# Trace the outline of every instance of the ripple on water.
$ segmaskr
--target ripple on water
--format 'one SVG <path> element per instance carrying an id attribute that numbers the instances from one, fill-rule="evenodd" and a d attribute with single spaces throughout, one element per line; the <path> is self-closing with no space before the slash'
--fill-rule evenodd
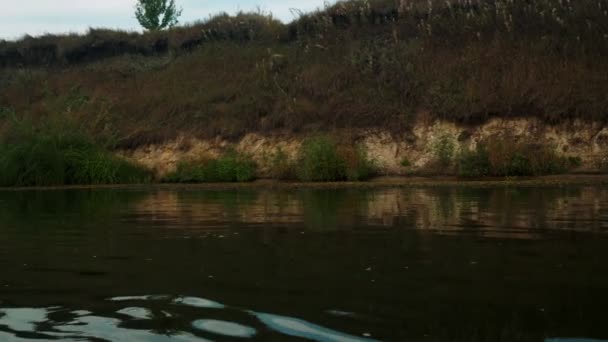
<path id="1" fill-rule="evenodd" d="M 320 326 L 311 323 L 306 321 L 294 318 L 270 314 L 250 312 L 267 326 L 272 329 L 286 335 L 304 338 L 316 341 L 331 342 L 371 342 L 376 340 L 346 334 Z"/>
<path id="2" fill-rule="evenodd" d="M 87 316 L 79 318 L 72 324 L 57 326 L 54 328 L 60 332 L 73 334 L 80 339 L 84 337 L 91 338 L 103 339 L 111 341 L 153 341 L 157 342 L 192 341 L 208 341 L 185 332 L 179 332 L 169 336 L 157 334 L 151 331 L 144 330 L 130 329 L 121 327 L 121 321 L 117 319 L 98 316 Z"/>
<path id="3" fill-rule="evenodd" d="M 189 306 L 198 308 L 221 309 L 226 308 L 223 304 L 202 298 L 194 297 L 179 297 L 172 302 L 175 304 Z"/>
<path id="4" fill-rule="evenodd" d="M 169 298 L 170 298 L 170 296 L 164 295 L 144 295 L 142 296 L 122 296 L 114 297 L 107 299 L 110 301 L 115 301 L 119 302 L 126 301 L 138 301 L 159 300 L 165 300 Z"/>
<path id="5" fill-rule="evenodd" d="M 47 320 L 47 314 L 46 309 L 17 308 L 16 308 L 6 309 L 0 310 L 0 325 L 4 325 L 13 331 L 30 332 L 35 330 L 36 324 L 44 322 Z"/>
<path id="6" fill-rule="evenodd" d="M 151 319 L 153 316 L 151 311 L 147 309 L 143 308 L 135 307 L 129 307 L 117 311 L 117 313 L 128 316 L 135 319 Z"/>
<path id="7" fill-rule="evenodd" d="M 74 339 L 79 340 L 88 338 L 103 339 L 114 341 L 122 340 L 131 341 L 208 341 L 185 331 L 176 331 L 170 335 L 159 334 L 151 330 L 133 329 L 124 325 L 129 319 L 99 316 L 88 310 L 71 310 L 59 307 L 51 308 L 14 308 L 0 309 L 0 326 L 4 327 L 0 333 L 0 341 L 7 340 L 19 340 L 18 335 L 23 332 L 35 334 L 39 338 L 59 339 L 66 340 Z M 269 329 L 285 335 L 299 337 L 314 341 L 367 342 L 374 341 L 368 338 L 350 335 L 295 318 L 251 311 L 243 311 L 255 317 Z M 192 328 L 200 331 L 232 338 L 254 338 L 258 332 L 256 328 L 234 322 L 214 319 L 198 319 L 190 322 Z M 169 305 L 176 304 L 205 309 L 212 308 L 226 308 L 222 304 L 202 298 L 184 296 L 168 302 Z M 149 308 L 133 306 L 115 310 L 119 314 L 137 320 L 149 320 L 155 317 Z M 134 296 L 130 297 L 115 297 L 110 300 L 119 302 L 155 298 L 159 296 Z M 52 320 L 53 314 L 64 312 L 74 316 L 68 320 Z M 549 342 L 593 342 L 585 340 L 550 341 Z M 51 328 L 41 328 L 43 323 L 50 324 Z M 162 311 L 167 316 L 171 316 L 168 312 Z"/>
<path id="8" fill-rule="evenodd" d="M 256 335 L 256 329 L 236 323 L 216 320 L 210 319 L 201 319 L 193 322 L 193 327 L 197 329 L 212 333 L 233 337 L 250 338 Z"/>

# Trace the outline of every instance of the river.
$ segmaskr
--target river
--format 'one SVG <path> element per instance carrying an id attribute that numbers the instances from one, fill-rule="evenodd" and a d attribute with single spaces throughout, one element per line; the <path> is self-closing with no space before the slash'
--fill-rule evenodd
<path id="1" fill-rule="evenodd" d="M 207 189 L 194 187 L 169 187 L 0 191 L 0 341 L 58 340 L 67 341 L 305 341 L 591 341 L 608 339 L 608 324 L 605 313 L 608 303 L 608 186 L 427 186 L 400 188 Z"/>

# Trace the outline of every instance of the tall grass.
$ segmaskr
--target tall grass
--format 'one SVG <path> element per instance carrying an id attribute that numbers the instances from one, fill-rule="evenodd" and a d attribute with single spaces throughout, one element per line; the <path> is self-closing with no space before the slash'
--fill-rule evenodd
<path id="1" fill-rule="evenodd" d="M 137 183 L 150 181 L 150 173 L 142 167 L 133 164 L 116 156 L 90 138 L 85 132 L 79 131 L 77 127 L 64 121 L 50 120 L 35 124 L 30 121 L 19 121 L 14 119 L 10 132 L 0 143 L 0 186 L 40 186 L 59 185 Z"/>
<path id="2" fill-rule="evenodd" d="M 436 139 L 433 143 L 432 149 L 435 156 L 441 167 L 445 169 L 451 166 L 454 157 L 456 145 L 452 138 L 448 135 L 442 135 Z"/>
<path id="3" fill-rule="evenodd" d="M 507 138 L 498 137 L 478 144 L 474 150 L 462 152 L 459 158 L 459 175 L 463 177 L 510 176 L 538 176 L 564 173 L 581 165 L 579 158 L 562 156 L 555 152 L 550 146 L 536 143 L 523 142 Z"/>
<path id="4" fill-rule="evenodd" d="M 318 136 L 307 139 L 300 148 L 298 160 L 295 165 L 295 173 L 299 180 L 306 181 L 358 181 L 367 179 L 373 175 L 375 167 L 373 161 L 369 159 L 366 152 L 361 146 L 345 145 L 339 145 L 332 138 L 325 136 Z"/>
<path id="5" fill-rule="evenodd" d="M 256 164 L 249 156 L 233 151 L 229 151 L 217 159 L 207 159 L 196 161 L 187 161 L 179 163 L 176 171 L 165 177 L 164 181 L 170 183 L 202 183 L 225 182 L 248 182 L 254 180 L 256 175 Z"/>

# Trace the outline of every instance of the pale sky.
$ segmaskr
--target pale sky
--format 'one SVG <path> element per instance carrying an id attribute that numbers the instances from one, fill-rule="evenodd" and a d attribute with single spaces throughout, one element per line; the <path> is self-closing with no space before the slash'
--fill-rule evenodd
<path id="1" fill-rule="evenodd" d="M 133 15 L 136 0 L 0 0 L 0 39 L 15 39 L 27 34 L 34 36 L 50 33 L 85 32 L 89 27 L 98 28 L 117 28 L 125 30 L 139 30 L 139 26 Z M 287 23 L 294 18 L 289 9 L 296 9 L 307 12 L 323 6 L 326 0 L 176 0 L 177 5 L 183 8 L 183 13 L 179 23 L 186 23 L 207 18 L 212 14 L 216 14 L 223 11 L 233 13 L 239 10 L 254 10 L 258 8 L 270 12 L 277 18 Z"/>

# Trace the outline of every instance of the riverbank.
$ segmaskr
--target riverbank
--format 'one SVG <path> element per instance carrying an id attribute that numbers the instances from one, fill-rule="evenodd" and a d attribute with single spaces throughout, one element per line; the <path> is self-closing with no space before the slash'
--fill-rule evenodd
<path id="1" fill-rule="evenodd" d="M 0 191 L 42 191 L 88 189 L 110 189 L 133 190 L 167 189 L 186 190 L 244 190 L 273 189 L 277 190 L 306 189 L 348 189 L 416 187 L 480 187 L 513 186 L 519 187 L 532 186 L 560 186 L 583 185 L 608 185 L 608 174 L 567 174 L 563 175 L 556 175 L 533 177 L 510 177 L 506 178 L 490 177 L 475 179 L 460 178 L 455 176 L 426 177 L 416 176 L 411 177 L 403 176 L 383 176 L 360 182 L 303 182 L 285 181 L 270 179 L 259 179 L 253 182 L 231 183 L 180 183 L 176 184 L 162 183 L 135 184 L 85 185 L 48 186 L 26 187 L 0 187 Z"/>
<path id="2" fill-rule="evenodd" d="M 266 134 L 250 133 L 238 139 L 228 139 L 218 136 L 211 139 L 201 139 L 191 135 L 183 135 L 178 138 L 128 149 L 119 150 L 118 154 L 151 170 L 158 180 L 174 172 L 182 162 L 206 160 L 219 158 L 228 151 L 235 151 L 250 158 L 256 165 L 255 178 L 282 178 L 281 171 L 300 159 L 303 145 L 312 139 L 323 137 L 333 140 L 337 153 L 345 154 L 345 159 L 357 159 L 352 147 L 357 147 L 366 152 L 364 158 L 372 162 L 377 176 L 433 176 L 460 175 L 466 171 L 468 177 L 540 175 L 550 173 L 567 173 L 574 172 L 605 173 L 608 168 L 608 127 L 600 122 L 575 121 L 561 124 L 548 124 L 536 118 L 492 119 L 476 125 L 467 125 L 441 120 L 427 121 L 422 113 L 409 132 L 396 134 L 386 130 L 345 128 L 323 133 L 301 133 L 295 134 L 278 131 Z M 480 166 L 477 156 L 485 158 Z M 462 170 L 464 165 L 473 170 Z M 476 170 L 483 167 L 488 170 Z"/>
<path id="3" fill-rule="evenodd" d="M 304 13 L 287 25 L 264 13 L 219 14 L 199 23 L 160 32 L 130 33 L 98 29 L 82 35 L 27 37 L 15 42 L 0 42 L 0 186 L 31 186 L 173 182 L 177 183 L 238 182 L 267 178 L 304 181 L 362 181 L 377 176 L 456 176 L 473 178 L 580 173 L 608 173 L 608 65 L 605 55 L 608 50 L 607 1 L 572 3 L 554 0 L 536 4 L 507 1 L 364 1 L 343 1 L 311 13 Z"/>
<path id="4" fill-rule="evenodd" d="M 60 113 L 75 119 L 83 131 L 97 139 L 112 138 L 119 149 L 129 150 L 167 143 L 184 136 L 202 140 L 222 139 L 236 141 L 249 134 L 270 135 L 280 132 L 292 136 L 345 129 L 379 130 L 399 137 L 440 121 L 474 127 L 496 119 L 535 119 L 547 126 L 570 126 L 577 120 L 585 123 L 606 122 L 608 115 L 608 58 L 608 24 L 607 0 L 570 2 L 551 0 L 540 2 L 493 0 L 486 1 L 421 1 L 343 1 L 311 13 L 303 13 L 286 25 L 263 13 L 218 14 L 194 25 L 180 26 L 167 31 L 139 33 L 94 29 L 85 35 L 27 37 L 15 42 L 0 42 L 0 136 L 8 130 L 7 111 L 37 120 Z"/>

